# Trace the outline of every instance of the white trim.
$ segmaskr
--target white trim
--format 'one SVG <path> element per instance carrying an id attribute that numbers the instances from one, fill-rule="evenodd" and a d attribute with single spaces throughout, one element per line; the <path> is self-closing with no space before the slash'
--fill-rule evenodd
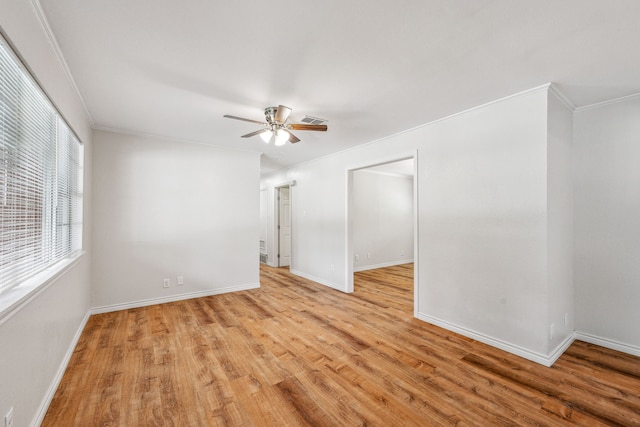
<path id="1" fill-rule="evenodd" d="M 390 172 L 382 171 L 377 170 L 368 168 L 365 168 L 361 170 L 361 172 L 365 173 L 394 177 L 407 179 L 411 179 L 413 178 L 413 174 L 407 175 L 406 174 Z M 405 159 L 408 160 L 410 159 Z"/>
<path id="2" fill-rule="evenodd" d="M 576 108 L 574 104 L 563 94 L 555 84 L 551 83 L 549 86 L 549 92 L 555 96 L 562 104 L 573 112 L 577 109 Z"/>
<path id="3" fill-rule="evenodd" d="M 273 192 L 274 208 L 273 212 L 274 216 L 273 226 L 274 238 L 274 243 L 273 247 L 274 255 L 273 267 L 279 268 L 282 267 L 291 267 L 293 260 L 294 249 L 293 245 L 294 241 L 293 234 L 294 226 L 293 215 L 294 211 L 293 206 L 293 192 L 292 187 L 296 184 L 295 180 L 273 186 Z M 289 239 L 291 248 L 290 249 L 289 264 L 284 266 L 280 266 L 280 232 L 279 228 L 280 218 L 280 190 L 284 188 L 289 188 L 289 202 L 290 224 L 291 231 Z"/>
<path id="4" fill-rule="evenodd" d="M 405 160 L 413 159 L 413 175 L 411 176 L 413 189 L 413 230 L 414 260 L 419 260 L 418 254 L 419 250 L 419 183 L 418 150 L 414 149 L 407 152 L 396 153 L 392 156 L 385 157 L 355 166 L 348 167 L 345 172 L 346 175 L 345 182 L 346 189 L 345 194 L 345 253 L 346 257 L 345 262 L 346 267 L 345 272 L 345 292 L 349 293 L 354 291 L 354 281 L 353 277 L 356 270 L 354 264 L 353 235 L 352 212 L 353 208 L 352 204 L 353 194 L 353 173 L 368 168 Z M 414 317 L 418 316 L 419 294 L 419 262 L 414 262 L 414 277 L 413 281 L 414 293 Z"/>
<path id="5" fill-rule="evenodd" d="M 272 186 L 276 189 L 286 187 L 291 187 L 296 185 L 296 181 L 295 180 L 284 182 L 280 184 L 275 184 Z"/>
<path id="6" fill-rule="evenodd" d="M 576 339 L 575 333 L 572 333 L 566 337 L 550 354 L 548 358 L 550 362 L 548 366 L 553 365 L 557 360 L 573 343 Z"/>
<path id="7" fill-rule="evenodd" d="M 128 130 L 119 128 L 96 125 L 92 126 L 92 130 L 97 131 L 106 132 L 130 136 L 140 138 L 157 140 L 167 142 L 173 142 L 186 143 L 200 145 L 231 152 L 241 152 L 254 154 L 260 157 L 264 153 L 246 148 L 226 146 L 200 140 L 181 138 L 179 137 L 167 136 L 146 132 Z"/>
<path id="8" fill-rule="evenodd" d="M 388 267 L 412 263 L 415 262 L 413 258 L 409 259 L 404 259 L 393 261 L 382 263 L 371 265 L 367 265 L 356 267 L 354 267 L 354 272 L 366 271 L 375 269 Z"/>
<path id="9" fill-rule="evenodd" d="M 81 336 L 91 315 L 90 311 L 87 311 L 78 328 L 56 373 L 50 385 L 48 390 L 37 411 L 35 419 L 31 423 L 32 426 L 40 426 L 53 399 L 62 379 Z"/>
<path id="10" fill-rule="evenodd" d="M 624 343 L 611 339 L 601 337 L 590 334 L 583 332 L 575 332 L 575 339 L 586 342 L 592 344 L 598 345 L 602 347 L 640 357 L 640 347 Z"/>
<path id="11" fill-rule="evenodd" d="M 557 349 L 554 353 L 553 357 L 529 350 L 524 348 L 490 336 L 451 323 L 422 313 L 418 313 L 417 318 L 426 322 L 445 329 L 486 344 L 499 349 L 545 366 L 550 367 L 559 355 L 556 358 Z M 569 336 L 559 347 L 569 346 L 573 339 L 573 336 Z"/>
<path id="12" fill-rule="evenodd" d="M 621 97 L 613 99 L 592 104 L 576 108 L 574 112 L 579 112 L 595 108 L 603 107 L 609 105 L 625 102 L 637 97 L 640 97 L 640 93 L 636 93 L 634 94 L 628 95 Z"/>
<path id="13" fill-rule="evenodd" d="M 329 287 L 342 292 L 349 293 L 342 285 L 319 278 L 296 270 L 290 269 L 291 273 L 304 278 L 325 286 Z"/>
<path id="14" fill-rule="evenodd" d="M 354 264 L 355 254 L 353 242 L 354 238 L 353 225 L 354 220 L 353 216 L 354 206 L 353 186 L 354 176 L 354 169 L 347 169 L 345 172 L 345 214 L 344 231 L 345 265 L 345 291 L 349 293 L 354 292 Z"/>
<path id="15" fill-rule="evenodd" d="M 45 13 L 39 0 L 32 0 L 31 2 L 39 22 L 51 46 L 53 51 L 61 66 L 68 82 L 71 86 L 79 100 L 92 127 L 95 123 L 84 99 L 69 68 L 55 36 L 49 24 Z"/>
<path id="16" fill-rule="evenodd" d="M 341 155 L 350 151 L 361 149 L 367 146 L 411 132 L 422 128 L 426 128 L 436 124 L 483 108 L 515 98 L 533 93 L 542 90 L 548 90 L 552 83 L 547 83 L 542 85 L 513 94 L 472 107 L 434 120 L 411 128 L 351 147 L 319 157 L 283 167 L 265 175 L 266 178 L 300 166 L 313 163 L 334 156 Z M 360 169 L 356 167 L 350 170 Z M 361 168 L 368 167 L 363 165 Z"/>
<path id="17" fill-rule="evenodd" d="M 393 154 L 379 159 L 374 161 L 374 160 L 348 167 L 347 171 L 350 172 L 356 171 L 363 172 L 365 171 L 370 172 L 378 172 L 376 171 L 372 171 L 367 169 L 373 168 L 391 163 L 400 162 L 408 160 L 412 160 L 417 161 L 418 149 L 414 149 L 399 153 Z M 414 167 L 414 173 L 408 177 L 413 177 L 417 174 Z"/>
<path id="18" fill-rule="evenodd" d="M 70 258 L 64 259 L 40 272 L 37 275 L 0 295 L 0 325 L 4 324 L 8 320 L 25 306 L 47 289 L 68 271 L 76 265 L 83 257 L 86 252 L 82 251 L 74 258 Z"/>
<path id="19" fill-rule="evenodd" d="M 419 207 L 420 202 L 419 195 L 419 165 L 418 150 L 416 150 L 414 154 L 413 193 L 413 221 L 414 239 L 413 243 L 414 247 L 413 255 L 415 260 L 413 272 L 414 276 L 413 280 L 414 294 L 414 317 L 417 317 L 419 310 L 420 296 L 419 292 L 420 288 L 419 271 L 420 266 L 419 247 L 419 238 L 420 234 L 419 225 L 420 224 L 419 217 L 420 212 Z"/>
<path id="20" fill-rule="evenodd" d="M 241 291 L 256 289 L 260 288 L 260 283 L 253 283 L 251 284 L 241 285 L 207 290 L 157 298 L 153 298 L 126 303 L 95 307 L 90 310 L 91 314 L 98 314 L 124 310 L 179 301 L 190 299 Z"/>

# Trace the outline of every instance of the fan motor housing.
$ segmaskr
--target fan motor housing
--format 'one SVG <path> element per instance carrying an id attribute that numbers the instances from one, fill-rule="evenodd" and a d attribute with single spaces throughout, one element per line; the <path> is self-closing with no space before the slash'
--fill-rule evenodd
<path id="1" fill-rule="evenodd" d="M 265 108 L 265 117 L 268 123 L 270 123 L 270 124 L 275 122 L 275 118 L 278 108 L 279 107 L 269 107 Z"/>

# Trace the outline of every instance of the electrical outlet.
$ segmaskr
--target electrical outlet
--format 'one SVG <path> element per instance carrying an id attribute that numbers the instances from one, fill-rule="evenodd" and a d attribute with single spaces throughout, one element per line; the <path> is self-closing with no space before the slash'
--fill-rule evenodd
<path id="1" fill-rule="evenodd" d="M 359 259 L 359 255 L 357 254 L 355 254 L 355 260 L 358 261 Z"/>
<path id="2" fill-rule="evenodd" d="M 371 259 L 371 254 L 369 251 L 367 254 L 367 258 L 370 259 Z"/>
<path id="3" fill-rule="evenodd" d="M 184 285 L 184 277 L 182 276 L 177 276 L 177 286 L 180 286 Z"/>
<path id="4" fill-rule="evenodd" d="M 550 326 L 550 339 L 553 339 L 554 338 L 555 330 L 555 326 L 556 325 L 552 324 Z"/>
<path id="5" fill-rule="evenodd" d="M 169 278 L 165 278 L 164 280 L 163 278 L 163 287 L 165 288 L 169 288 L 170 286 L 170 280 Z"/>
<path id="6" fill-rule="evenodd" d="M 13 407 L 11 407 L 5 416 L 5 427 L 13 427 L 13 417 L 14 413 L 13 411 Z"/>
<path id="7" fill-rule="evenodd" d="M 335 271 L 335 267 L 334 264 L 331 264 L 330 267 L 330 271 L 333 272 Z"/>

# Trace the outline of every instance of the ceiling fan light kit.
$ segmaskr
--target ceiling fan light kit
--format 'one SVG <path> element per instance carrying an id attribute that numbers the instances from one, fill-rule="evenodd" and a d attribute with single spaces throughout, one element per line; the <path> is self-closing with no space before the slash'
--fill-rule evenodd
<path id="1" fill-rule="evenodd" d="M 260 135 L 264 142 L 269 143 L 273 142 L 277 146 L 282 146 L 288 141 L 292 143 L 296 143 L 301 140 L 293 134 L 290 130 L 317 131 L 327 131 L 327 125 L 322 123 L 326 123 L 326 120 L 316 118 L 312 121 L 307 121 L 304 123 L 299 123 L 287 124 L 287 121 L 293 109 L 282 105 L 277 107 L 269 107 L 265 108 L 265 118 L 266 122 L 262 122 L 230 115 L 224 115 L 224 117 L 263 125 L 265 127 L 259 130 L 242 136 L 243 138 L 247 138 Z M 309 117 L 310 116 L 306 116 L 303 122 Z"/>
<path id="2" fill-rule="evenodd" d="M 265 143 L 269 143 L 274 142 L 276 146 L 281 146 L 285 144 L 289 140 L 290 134 L 286 131 L 282 129 L 279 129 L 275 131 L 271 129 L 268 129 L 260 134 L 261 137 Z"/>

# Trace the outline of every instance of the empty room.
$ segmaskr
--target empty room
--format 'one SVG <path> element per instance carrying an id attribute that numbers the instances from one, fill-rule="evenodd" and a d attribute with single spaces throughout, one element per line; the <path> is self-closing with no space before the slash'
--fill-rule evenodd
<path id="1" fill-rule="evenodd" d="M 329 1 L 204 1 L 5 0 L 0 2 L 0 426 L 254 426 L 640 425 L 640 53 L 640 3 L 634 0 Z"/>

